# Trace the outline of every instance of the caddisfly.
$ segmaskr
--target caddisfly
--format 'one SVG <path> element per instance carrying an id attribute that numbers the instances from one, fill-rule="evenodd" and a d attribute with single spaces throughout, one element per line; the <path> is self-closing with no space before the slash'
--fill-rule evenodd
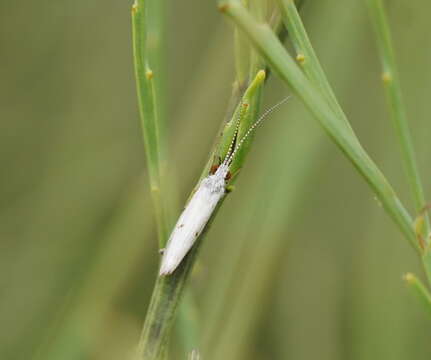
<path id="1" fill-rule="evenodd" d="M 270 112 L 289 99 L 288 96 L 281 101 L 264 112 L 260 117 L 247 131 L 238 143 L 237 138 L 239 128 L 240 116 L 239 117 L 235 132 L 227 154 L 222 162 L 214 173 L 202 179 L 196 191 L 193 195 L 180 216 L 172 232 L 168 241 L 167 246 L 164 250 L 159 275 L 169 275 L 176 269 L 202 232 L 219 202 L 226 195 L 226 182 L 228 178 L 230 166 L 234 158 L 241 146 L 247 138 Z M 248 104 L 242 104 L 246 107 Z"/>

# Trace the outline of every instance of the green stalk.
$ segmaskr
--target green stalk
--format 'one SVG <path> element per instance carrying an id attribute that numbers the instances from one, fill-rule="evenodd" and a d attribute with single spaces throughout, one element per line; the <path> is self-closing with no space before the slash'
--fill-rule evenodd
<path id="1" fill-rule="evenodd" d="M 251 46 L 247 38 L 245 40 L 249 49 L 250 56 L 249 57 L 250 61 L 250 65 L 248 73 L 250 79 L 254 76 L 258 70 L 263 68 L 265 64 L 259 53 Z M 249 0 L 249 4 L 248 8 L 250 12 L 254 17 L 260 21 L 265 21 L 268 6 L 268 2 L 264 0 Z"/>
<path id="2" fill-rule="evenodd" d="M 319 61 L 312 46 L 300 17 L 294 0 L 277 0 L 281 10 L 283 22 L 288 30 L 290 38 L 297 54 L 296 59 L 299 64 L 310 81 L 319 89 L 330 105 L 333 110 L 338 114 L 340 118 L 346 120 L 345 114 L 339 104 Z M 351 129 L 349 122 L 345 122 L 349 129 Z"/>
<path id="3" fill-rule="evenodd" d="M 235 85 L 241 93 L 245 89 L 247 82 L 249 73 L 250 65 L 250 53 L 251 49 L 247 40 L 236 28 L 234 34 L 234 44 L 235 62 L 236 80 Z M 244 5 L 247 7 L 247 1 L 243 0 Z M 234 102 L 237 104 L 237 101 Z"/>
<path id="4" fill-rule="evenodd" d="M 220 4 L 220 10 L 230 16 L 237 26 L 243 30 L 275 72 L 280 76 L 303 101 L 332 139 L 345 154 L 369 184 L 381 202 L 383 207 L 397 225 L 401 231 L 413 246 L 418 250 L 418 245 L 416 239 L 411 218 L 396 194 L 384 176 L 362 147 L 356 137 L 345 124 L 347 120 L 344 116 L 333 110 L 327 101 L 306 77 L 267 25 L 256 22 L 244 8 L 237 1 L 227 1 Z"/>
<path id="5" fill-rule="evenodd" d="M 166 152 L 162 142 L 165 137 L 164 125 L 160 117 L 163 107 L 161 94 L 163 90 L 162 70 L 163 60 L 161 43 L 163 35 L 163 4 L 157 1 L 145 0 L 135 0 L 132 10 L 133 48 L 139 109 L 148 170 L 150 181 L 150 186 L 157 227 L 158 243 L 160 248 L 164 247 L 169 235 L 169 206 L 173 201 L 168 205 L 166 180 L 164 176 L 166 170 Z M 196 335 L 199 333 L 197 323 L 186 315 L 190 312 L 182 311 L 178 319 L 178 327 L 181 334 L 181 339 L 188 341 L 182 345 L 187 349 L 195 347 L 198 343 Z M 194 307 L 192 296 L 188 296 L 185 306 L 188 310 Z M 149 66 L 150 63 L 155 65 L 158 77 L 156 80 L 153 73 Z"/>
<path id="6" fill-rule="evenodd" d="M 385 90 L 391 117 L 397 134 L 404 166 L 417 213 L 419 214 L 426 204 L 424 192 L 418 169 L 413 143 L 410 130 L 407 119 L 395 57 L 389 25 L 385 12 L 383 4 L 381 0 L 367 0 L 370 13 L 376 36 L 377 45 L 380 55 L 383 73 L 382 78 Z M 430 233 L 429 214 L 425 213 L 425 241 L 429 244 L 430 240 L 427 235 Z"/>
<path id="7" fill-rule="evenodd" d="M 163 247 L 168 235 L 167 224 L 165 217 L 164 201 L 163 197 L 161 181 L 161 151 L 159 130 L 159 126 L 156 102 L 156 94 L 154 82 L 154 75 L 148 64 L 148 55 L 146 49 L 146 41 L 147 41 L 145 0 L 137 0 L 134 4 L 132 8 L 133 47 L 135 72 L 137 86 L 138 102 L 145 150 L 151 190 L 160 248 Z"/>
<path id="8" fill-rule="evenodd" d="M 197 246 L 195 246 L 172 275 L 164 277 L 158 277 L 154 289 L 139 342 L 135 357 L 136 360 L 154 360 L 163 359 L 167 349 L 167 342 L 169 334 L 174 322 L 174 318 L 179 302 L 180 297 L 182 293 L 196 254 Z"/>

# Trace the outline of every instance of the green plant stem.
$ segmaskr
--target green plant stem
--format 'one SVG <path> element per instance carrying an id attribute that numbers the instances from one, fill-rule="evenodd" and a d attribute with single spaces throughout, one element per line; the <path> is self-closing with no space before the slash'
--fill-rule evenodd
<path id="1" fill-rule="evenodd" d="M 344 124 L 348 119 L 340 119 L 340 115 L 331 108 L 326 100 L 305 76 L 267 25 L 256 22 L 237 1 L 227 1 L 220 4 L 220 9 L 230 16 L 237 26 L 245 32 L 272 68 L 292 89 L 301 99 L 318 120 L 329 135 L 364 177 L 378 197 L 386 211 L 398 226 L 401 231 L 414 247 L 418 249 L 411 218 L 394 191 L 384 176 L 362 147 L 354 134 Z"/>
<path id="2" fill-rule="evenodd" d="M 163 123 L 160 117 L 161 110 L 160 96 L 163 91 L 162 70 L 163 60 L 161 42 L 163 26 L 163 6 L 159 1 L 143 0 L 136 0 L 132 8 L 133 50 L 139 108 L 145 151 L 147 159 L 147 165 L 150 181 L 150 186 L 157 227 L 158 243 L 160 248 L 164 247 L 169 235 L 169 206 L 166 193 L 167 188 L 164 175 L 166 170 L 166 153 L 163 140 L 165 133 Z M 197 323 L 192 319 L 187 317 L 187 312 L 181 312 L 178 321 L 179 333 L 189 332 L 188 336 L 181 339 L 187 339 L 187 343 L 183 343 L 185 348 L 197 346 L 198 342 L 196 335 L 199 333 Z M 189 309 L 193 308 L 194 304 L 190 295 L 185 306 Z M 153 71 L 149 68 L 149 63 L 155 64 L 157 78 L 154 77 Z M 150 13 L 154 16 L 149 17 L 146 13 Z"/>
<path id="3" fill-rule="evenodd" d="M 249 74 L 250 64 L 250 53 L 251 49 L 247 40 L 236 28 L 234 34 L 234 51 L 235 57 L 236 85 L 241 92 L 245 90 Z M 243 4 L 244 2 L 247 7 L 247 1 L 243 0 Z M 235 105 L 237 105 L 237 101 L 235 101 Z"/>
<path id="4" fill-rule="evenodd" d="M 174 317 L 179 301 L 180 296 L 184 289 L 185 283 L 192 266 L 197 249 L 196 245 L 180 265 L 178 269 L 171 276 L 161 277 L 157 278 L 150 304 L 145 321 L 136 353 L 135 360 L 150 360 L 162 359 L 167 349 L 166 345 L 170 331 L 174 321 Z"/>
<path id="5" fill-rule="evenodd" d="M 132 8 L 133 50 L 139 109 L 145 150 L 151 191 L 157 226 L 159 246 L 163 247 L 167 237 L 167 222 L 165 218 L 165 214 L 164 203 L 161 180 L 161 151 L 156 101 L 156 94 L 152 70 L 149 68 L 146 49 L 146 20 L 145 1 L 141 0 L 137 0 Z"/>
<path id="6" fill-rule="evenodd" d="M 312 46 L 300 17 L 294 0 L 277 0 L 281 10 L 283 21 L 290 35 L 289 37 L 291 40 L 297 54 L 296 60 L 303 70 L 308 79 L 320 90 L 322 94 L 327 100 L 333 110 L 338 114 L 341 119 L 346 120 L 344 112 L 338 102 Z M 349 123 L 345 120 L 345 123 L 352 132 L 353 132 Z"/>
<path id="7" fill-rule="evenodd" d="M 249 48 L 250 56 L 249 78 L 251 78 L 255 75 L 258 70 L 264 68 L 264 62 L 259 53 L 251 46 L 247 39 L 245 39 Z M 250 1 L 248 8 L 251 14 L 257 19 L 261 21 L 265 21 L 267 11 L 268 3 L 267 1 L 258 0 Z"/>
<path id="8" fill-rule="evenodd" d="M 419 173 L 412 139 L 410 129 L 408 123 L 401 89 L 400 80 L 397 69 L 389 25 L 385 12 L 383 4 L 381 0 L 367 0 L 368 6 L 375 32 L 377 44 L 381 59 L 383 72 L 382 77 L 391 117 L 398 137 L 404 166 L 417 213 L 419 213 L 425 207 L 426 203 L 422 182 Z M 430 227 L 428 214 L 426 212 L 425 217 L 425 241 L 429 243 L 429 237 Z"/>

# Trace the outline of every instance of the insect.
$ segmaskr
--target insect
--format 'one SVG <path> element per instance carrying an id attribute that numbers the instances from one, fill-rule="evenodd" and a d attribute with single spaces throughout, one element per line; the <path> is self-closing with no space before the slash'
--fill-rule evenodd
<path id="1" fill-rule="evenodd" d="M 290 98 L 291 97 L 287 97 L 282 100 L 264 112 L 254 124 L 249 128 L 241 139 L 237 141 L 238 132 L 240 123 L 241 113 L 238 118 L 234 135 L 226 156 L 214 173 L 210 174 L 201 181 L 196 191 L 193 195 L 180 216 L 169 238 L 166 249 L 164 250 L 159 273 L 161 276 L 172 274 L 186 255 L 202 232 L 209 220 L 217 205 L 226 193 L 226 183 L 230 177 L 230 166 L 235 156 L 242 145 L 248 137 L 264 119 L 268 114 Z M 243 107 L 246 109 L 248 104 L 243 103 Z"/>

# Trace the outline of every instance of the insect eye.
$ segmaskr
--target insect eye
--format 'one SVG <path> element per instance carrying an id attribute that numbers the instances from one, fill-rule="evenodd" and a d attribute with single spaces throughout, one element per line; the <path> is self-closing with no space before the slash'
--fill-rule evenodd
<path id="1" fill-rule="evenodd" d="M 232 178 L 232 175 L 230 171 L 228 171 L 226 175 L 225 180 L 228 181 Z"/>

